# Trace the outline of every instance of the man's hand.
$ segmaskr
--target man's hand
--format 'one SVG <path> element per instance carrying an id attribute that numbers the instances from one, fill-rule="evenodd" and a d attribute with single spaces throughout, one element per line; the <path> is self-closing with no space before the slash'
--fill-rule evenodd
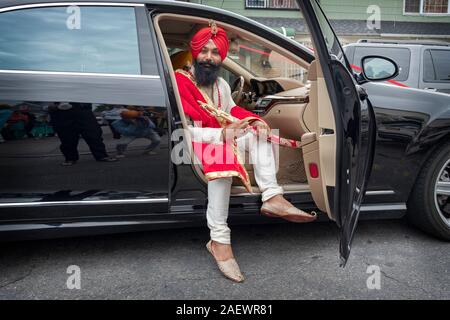
<path id="1" fill-rule="evenodd" d="M 263 135 L 268 135 L 270 132 L 270 127 L 264 122 L 259 120 L 254 122 L 253 121 L 252 125 L 256 130 L 258 135 L 265 134 Z"/>
<path id="2" fill-rule="evenodd" d="M 222 137 L 223 141 L 228 141 L 239 138 L 240 137 L 246 134 L 250 128 L 249 122 L 247 119 L 243 119 L 236 122 L 234 122 L 224 128 L 222 132 Z"/>

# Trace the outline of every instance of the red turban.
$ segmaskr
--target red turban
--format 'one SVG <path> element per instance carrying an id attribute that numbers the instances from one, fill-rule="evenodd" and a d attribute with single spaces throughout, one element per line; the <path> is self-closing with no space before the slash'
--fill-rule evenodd
<path id="1" fill-rule="evenodd" d="M 209 40 L 213 40 L 215 44 L 219 51 L 222 61 L 226 58 L 229 46 L 228 38 L 226 32 L 222 28 L 212 25 L 213 26 L 203 28 L 196 33 L 193 37 L 190 44 L 191 46 L 191 50 L 193 58 L 196 59 L 198 55 L 201 51 L 203 47 L 207 44 Z"/>

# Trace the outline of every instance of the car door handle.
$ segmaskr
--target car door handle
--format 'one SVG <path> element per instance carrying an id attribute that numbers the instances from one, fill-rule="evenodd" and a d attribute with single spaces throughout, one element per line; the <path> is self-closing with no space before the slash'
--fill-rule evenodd
<path id="1" fill-rule="evenodd" d="M 334 130 L 330 128 L 321 128 L 321 136 L 329 135 L 333 135 L 334 134 Z"/>

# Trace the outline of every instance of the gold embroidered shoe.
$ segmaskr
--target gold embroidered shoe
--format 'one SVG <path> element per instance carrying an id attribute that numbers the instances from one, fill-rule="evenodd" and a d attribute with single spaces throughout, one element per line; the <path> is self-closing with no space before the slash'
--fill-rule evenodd
<path id="1" fill-rule="evenodd" d="M 225 277 L 231 280 L 239 283 L 244 281 L 244 277 L 241 272 L 239 267 L 235 259 L 233 258 L 228 259 L 224 261 L 220 261 L 215 258 L 212 248 L 212 240 L 210 240 L 206 245 L 206 247 L 209 252 L 214 258 L 216 261 L 217 265 L 219 269 Z"/>

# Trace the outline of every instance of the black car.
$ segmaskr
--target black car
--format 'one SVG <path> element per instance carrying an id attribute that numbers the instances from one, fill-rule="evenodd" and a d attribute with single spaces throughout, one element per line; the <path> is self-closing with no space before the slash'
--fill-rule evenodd
<path id="1" fill-rule="evenodd" d="M 0 237 L 7 240 L 133 231 L 204 224 L 206 205 L 206 181 L 197 163 L 191 161 L 190 136 L 179 134 L 186 125 L 174 76 L 192 34 L 212 19 L 227 30 L 231 42 L 228 58 L 224 60 L 222 76 L 233 84 L 234 99 L 242 106 L 260 115 L 285 138 L 303 140 L 302 150 L 280 147 L 278 180 L 285 190 L 286 197 L 301 209 L 323 211 L 322 220 L 333 219 L 341 229 L 340 253 L 343 265 L 347 260 L 358 217 L 402 217 L 406 212 L 422 228 L 444 239 L 450 239 L 449 197 L 450 183 L 450 98 L 446 95 L 367 82 L 391 79 L 398 74 L 398 67 L 390 60 L 374 56 L 364 58 L 362 75 L 354 74 L 328 21 L 315 0 L 298 1 L 300 7 L 299 18 L 306 20 L 314 45 L 313 51 L 250 19 L 218 9 L 186 3 L 166 1 L 83 1 L 58 3 L 54 1 L 5 0 L 0 3 L 0 126 L 5 142 L 0 144 Z M 258 216 L 261 204 L 257 188 L 250 194 L 237 182 L 232 188 L 230 207 L 230 223 L 269 222 L 267 218 Z M 136 139 L 125 140 L 118 125 L 124 115 L 143 118 L 152 137 L 136 134 Z M 113 161 L 117 155 L 123 158 Z"/>

